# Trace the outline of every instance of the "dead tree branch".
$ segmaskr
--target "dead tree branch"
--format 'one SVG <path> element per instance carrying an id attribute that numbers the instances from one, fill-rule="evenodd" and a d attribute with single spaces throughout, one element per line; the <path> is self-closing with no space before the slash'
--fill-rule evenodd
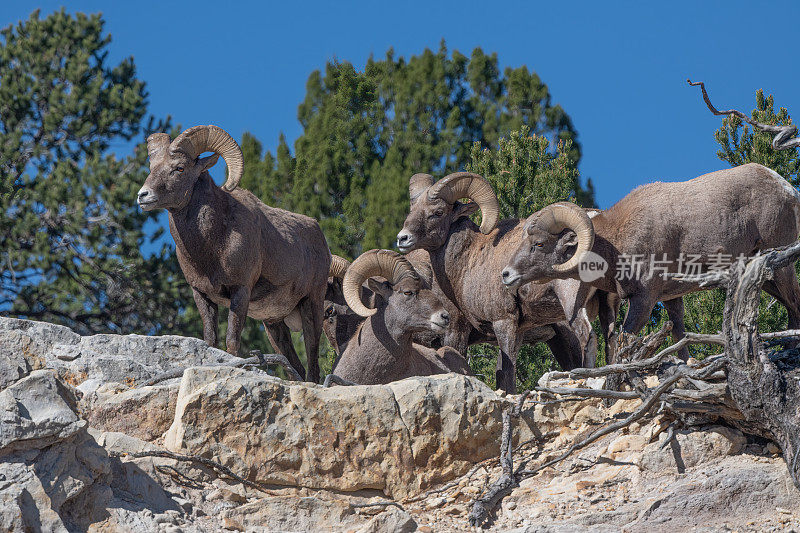
<path id="1" fill-rule="evenodd" d="M 265 367 L 272 364 L 280 366 L 284 368 L 291 381 L 303 381 L 300 375 L 291 365 L 284 355 L 278 354 L 264 354 L 256 350 L 251 350 L 251 357 L 242 359 L 231 363 L 208 365 L 214 367 L 227 367 L 238 368 L 250 365 L 256 365 L 260 364 Z M 141 383 L 139 387 L 150 386 L 175 378 L 182 377 L 184 373 L 189 367 L 174 369 L 156 376 Z"/>
<path id="2" fill-rule="evenodd" d="M 728 383 L 732 398 L 743 416 L 743 420 L 737 424 L 740 429 L 775 441 L 780 447 L 795 485 L 800 488 L 800 419 L 797 414 L 800 410 L 800 360 L 793 351 L 776 354 L 769 353 L 761 341 L 765 337 L 758 334 L 757 327 L 759 297 L 763 283 L 773 277 L 774 271 L 796 261 L 800 256 L 800 241 L 790 246 L 772 251 L 746 262 L 738 261 L 731 268 L 731 279 L 727 291 L 723 324 L 723 333 L 726 339 L 726 350 L 731 362 L 728 368 Z"/>
<path id="3" fill-rule="evenodd" d="M 733 115 L 750 124 L 760 130 L 774 135 L 772 146 L 774 150 L 785 150 L 800 147 L 800 138 L 796 137 L 797 133 L 797 126 L 793 124 L 781 125 L 773 125 L 763 124 L 758 122 L 739 111 L 735 110 L 718 111 L 712 104 L 706 90 L 703 82 L 693 82 L 689 79 L 686 79 L 690 86 L 700 86 L 703 98 L 707 106 L 712 113 L 717 116 L 728 115 Z"/>
<path id="4" fill-rule="evenodd" d="M 227 477 L 254 489 L 271 494 L 267 488 L 258 483 L 251 481 L 240 476 L 235 473 L 229 468 L 215 461 L 203 457 L 192 455 L 180 454 L 163 450 L 149 450 L 151 451 L 131 452 L 109 452 L 110 456 L 119 458 L 124 457 L 136 458 L 153 457 L 157 457 L 200 464 L 208 468 L 217 473 Z"/>
<path id="5" fill-rule="evenodd" d="M 724 345 L 724 339 L 722 335 L 699 334 L 687 332 L 681 340 L 647 359 L 637 360 L 627 363 L 613 364 L 595 368 L 577 368 L 570 371 L 550 373 L 551 379 L 573 379 L 573 380 L 607 376 L 613 374 L 648 369 L 657 366 L 667 356 L 678 351 L 683 347 L 689 344 L 707 344 Z"/>
<path id="6" fill-rule="evenodd" d="M 468 522 L 473 527 L 481 526 L 488 518 L 490 513 L 499 503 L 505 497 L 518 485 L 514 475 L 513 468 L 512 445 L 511 446 L 513 428 L 511 422 L 512 416 L 516 408 L 509 406 L 504 410 L 502 415 L 503 427 L 501 436 L 500 461 L 503 473 L 499 479 L 491 485 L 484 495 L 476 499 L 468 516 Z"/>
<path id="7" fill-rule="evenodd" d="M 625 427 L 646 415 L 661 397 L 666 392 L 679 380 L 689 376 L 700 379 L 721 368 L 728 362 L 724 359 L 719 359 L 710 365 L 702 369 L 694 370 L 684 365 L 674 374 L 668 378 L 656 388 L 648 390 L 647 398 L 639 408 L 626 418 L 597 430 L 585 438 L 572 444 L 563 454 L 531 470 L 524 470 L 516 473 L 522 480 L 533 475 L 546 468 L 562 461 L 578 450 L 588 445 L 602 437 Z"/>
<path id="8" fill-rule="evenodd" d="M 532 469 L 513 469 L 511 440 L 513 431 L 513 420 L 519 416 L 524 402 L 530 392 L 521 395 L 516 405 L 507 407 L 503 412 L 503 427 L 501 436 L 500 461 L 503 472 L 500 478 L 490 486 L 484 494 L 475 500 L 468 516 L 469 523 L 473 528 L 485 524 L 496 507 L 522 480 L 533 476 L 542 470 L 561 462 L 578 450 L 605 436 L 625 427 L 647 415 L 658 402 L 663 404 L 665 395 L 681 380 L 705 380 L 728 364 L 726 357 L 716 357 L 700 368 L 694 368 L 682 363 L 654 389 L 648 389 L 643 384 L 635 391 L 614 391 L 563 387 L 555 388 L 539 387 L 536 391 L 552 395 L 567 395 L 585 398 L 642 399 L 642 405 L 626 418 L 598 429 L 586 437 L 576 441 L 561 455 Z M 654 356 L 650 357 L 671 330 L 671 324 L 667 324 L 660 331 L 633 342 L 628 348 L 628 353 L 633 361 L 592 369 L 576 369 L 570 372 L 554 373 L 553 377 L 583 378 L 617 374 L 657 367 L 666 356 L 693 342 L 704 342 L 714 344 L 723 344 L 721 335 L 704 335 L 692 334 Z"/>

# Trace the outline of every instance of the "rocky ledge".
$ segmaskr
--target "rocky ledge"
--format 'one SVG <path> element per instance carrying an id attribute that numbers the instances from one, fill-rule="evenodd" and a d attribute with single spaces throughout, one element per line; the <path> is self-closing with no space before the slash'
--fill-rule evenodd
<path id="1" fill-rule="evenodd" d="M 503 410 L 510 400 L 474 378 L 453 375 L 409 379 L 383 386 L 332 387 L 283 381 L 259 369 L 239 368 L 241 360 L 191 338 L 102 335 L 82 337 L 62 326 L 0 317 L 0 531 L 463 531 L 469 504 L 501 473 L 497 462 Z M 800 528 L 800 498 L 774 445 L 723 426 L 692 427 L 667 440 L 666 423 L 656 415 L 598 441 L 558 465 L 522 482 L 504 501 L 490 527 L 495 530 L 540 531 L 786 530 Z M 637 408 L 638 400 L 618 401 L 607 409 L 600 400 L 552 401 L 533 396 L 526 402 L 514 439 L 516 460 L 538 464 L 560 454 L 575 439 Z M 186 368 L 182 376 L 144 387 L 145 382 L 169 371 Z"/>

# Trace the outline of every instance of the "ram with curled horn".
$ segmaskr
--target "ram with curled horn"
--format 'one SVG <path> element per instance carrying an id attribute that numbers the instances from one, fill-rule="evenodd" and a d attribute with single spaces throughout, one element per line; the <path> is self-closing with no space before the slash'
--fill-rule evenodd
<path id="1" fill-rule="evenodd" d="M 575 204 L 559 203 L 544 208 L 527 219 L 525 229 L 516 239 L 516 250 L 501 273 L 503 283 L 513 288 L 529 282 L 562 279 L 581 280 L 587 294 L 596 289 L 630 301 L 622 327 L 623 334 L 636 334 L 645 326 L 655 305 L 663 302 L 673 323 L 673 335 L 676 341 L 684 336 L 682 295 L 707 288 L 692 279 L 693 274 L 707 273 L 710 268 L 723 268 L 738 257 L 755 255 L 761 250 L 793 244 L 800 232 L 800 193 L 775 171 L 758 164 L 751 163 L 733 168 L 709 173 L 688 181 L 667 183 L 658 182 L 640 186 L 614 205 L 590 218 Z M 800 328 L 800 290 L 793 264 L 775 271 L 774 279 L 767 281 L 763 288 L 788 308 L 788 329 Z M 689 354 L 685 347 L 680 355 L 685 359 Z M 613 321 L 608 330 L 613 337 Z"/>
<path id="2" fill-rule="evenodd" d="M 582 306 L 569 316 L 565 315 L 562 300 L 574 302 L 579 282 L 559 281 L 538 285 L 530 285 L 509 292 L 497 275 L 509 259 L 522 232 L 523 223 L 515 219 L 499 220 L 499 203 L 489 182 L 479 175 L 467 172 L 457 172 L 435 182 L 432 176 L 418 173 L 410 179 L 409 190 L 411 209 L 397 238 L 397 246 L 403 253 L 423 249 L 429 253 L 433 273 L 432 288 L 436 294 L 460 311 L 462 323 L 447 330 L 444 343 L 462 353 L 476 337 L 471 333 L 476 330 L 495 338 L 500 350 L 496 373 L 498 386 L 510 392 L 515 390 L 515 367 L 517 354 L 528 333 L 546 326 L 556 333 L 547 341 L 562 368 L 569 369 L 582 366 L 593 366 L 596 353 L 596 341 L 586 309 Z M 473 223 L 468 217 L 480 209 L 481 213 L 480 227 Z M 468 203 L 461 203 L 462 198 L 473 200 Z"/>
<path id="3" fill-rule="evenodd" d="M 415 333 L 429 331 L 442 332 L 449 324 L 449 315 L 435 295 L 425 287 L 419 275 L 409 261 L 398 253 L 387 250 L 369 250 L 355 260 L 346 271 L 342 285 L 345 299 L 352 311 L 364 318 L 333 369 L 336 376 L 358 384 L 383 384 L 413 376 L 420 376 L 455 372 L 465 374 L 470 373 L 466 360 L 452 348 L 447 347 L 436 350 L 414 343 L 412 339 Z M 363 301 L 365 281 L 371 294 L 370 302 Z"/>
<path id="4" fill-rule="evenodd" d="M 315 219 L 265 205 L 253 194 L 238 187 L 243 173 L 243 154 L 234 139 L 219 127 L 210 125 L 190 127 L 173 140 L 165 133 L 152 134 L 147 140 L 151 171 L 136 200 L 143 210 L 166 209 L 180 267 L 191 289 L 203 322 L 204 341 L 213 346 L 217 344 L 218 306 L 229 307 L 226 347 L 231 354 L 239 352 L 241 332 L 248 315 L 263 322 L 272 346 L 287 358 L 297 371 L 312 381 L 319 380 L 318 351 L 323 322 L 323 304 L 331 257 L 324 235 Z M 307 373 L 293 347 L 290 329 L 303 331 L 308 365 Z M 215 184 L 208 171 L 220 156 L 228 166 L 228 177 L 222 188 Z"/>

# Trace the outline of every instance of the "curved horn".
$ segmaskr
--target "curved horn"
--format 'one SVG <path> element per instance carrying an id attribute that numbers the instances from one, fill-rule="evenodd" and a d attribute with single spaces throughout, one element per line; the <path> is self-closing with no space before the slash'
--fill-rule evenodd
<path id="1" fill-rule="evenodd" d="M 530 233 L 534 224 L 540 228 L 553 234 L 558 234 L 567 227 L 576 233 L 578 241 L 577 247 L 574 255 L 564 263 L 552 266 L 555 272 L 569 272 L 577 267 L 583 254 L 591 249 L 593 245 L 595 234 L 592 222 L 587 213 L 580 207 L 570 202 L 559 202 L 546 207 L 540 211 L 539 215 L 532 223 L 527 225 L 527 232 Z"/>
<path id="2" fill-rule="evenodd" d="M 499 215 L 499 202 L 489 182 L 483 177 L 473 173 L 465 172 L 457 172 L 440 179 L 428 192 L 433 197 L 437 196 L 452 204 L 461 198 L 468 198 L 476 202 L 481 211 L 482 218 L 480 228 L 481 233 L 488 234 L 497 226 Z"/>
<path id="3" fill-rule="evenodd" d="M 366 307 L 361 300 L 361 286 L 368 278 L 376 276 L 386 278 L 390 284 L 396 284 L 403 276 L 410 275 L 419 277 L 410 262 L 403 256 L 396 252 L 388 250 L 372 250 L 365 252 L 354 261 L 347 270 L 344 275 L 342 291 L 347 304 L 354 312 L 363 317 L 373 316 L 378 311 Z"/>
<path id="4" fill-rule="evenodd" d="M 409 195 L 411 204 L 413 204 L 420 195 L 434 183 L 434 178 L 430 175 L 422 173 L 417 173 L 410 178 L 409 185 Z"/>
<path id="5" fill-rule="evenodd" d="M 332 277 L 342 279 L 345 273 L 350 266 L 350 262 L 343 258 L 332 253 L 331 264 L 329 270 L 329 277 Z"/>
<path id="6" fill-rule="evenodd" d="M 228 169 L 228 177 L 222 188 L 228 191 L 232 191 L 238 186 L 243 174 L 243 157 L 241 149 L 234 139 L 225 131 L 215 125 L 203 125 L 190 128 L 181 133 L 172 143 L 172 149 L 182 151 L 191 157 L 196 159 L 201 153 L 210 151 L 218 154 L 224 159 Z"/>

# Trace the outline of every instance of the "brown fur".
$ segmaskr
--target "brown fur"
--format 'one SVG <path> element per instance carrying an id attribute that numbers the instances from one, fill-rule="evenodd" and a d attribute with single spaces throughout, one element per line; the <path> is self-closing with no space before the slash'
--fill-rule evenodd
<path id="1" fill-rule="evenodd" d="M 413 335 L 417 332 L 442 329 L 447 320 L 447 314 L 440 302 L 418 277 L 406 276 L 394 285 L 370 279 L 370 287 L 377 312 L 360 323 L 353 337 L 349 340 L 333 370 L 335 375 L 358 384 L 383 384 L 413 376 L 421 376 L 453 372 L 471 374 L 466 360 L 452 348 L 443 348 L 438 351 L 412 342 Z M 433 324 L 433 316 L 444 322 Z"/>
<path id="2" fill-rule="evenodd" d="M 216 156 L 192 160 L 180 152 L 165 149 L 151 154 L 151 172 L 139 194 L 139 201 L 145 209 L 164 208 L 168 210 L 170 231 L 175 241 L 178 260 L 185 277 L 192 289 L 204 326 L 204 340 L 213 347 L 217 342 L 218 306 L 230 307 L 226 347 L 230 353 L 238 353 L 241 332 L 247 315 L 262 321 L 274 348 L 286 356 L 302 376 L 306 373 L 292 345 L 289 329 L 284 321 L 291 314 L 300 316 L 309 365 L 308 380 L 319 381 L 319 371 L 317 362 L 319 338 L 322 328 L 322 306 L 331 256 L 319 225 L 312 218 L 264 205 L 249 191 L 238 188 L 229 193 L 214 184 L 207 171 L 216 161 Z"/>
<path id="3" fill-rule="evenodd" d="M 594 217 L 595 240 L 592 250 L 608 261 L 609 269 L 603 277 L 591 283 L 594 287 L 629 299 L 630 305 L 623 326 L 625 333 L 638 333 L 646 323 L 655 304 L 663 300 L 675 321 L 680 314 L 680 327 L 673 331 L 677 339 L 683 336 L 681 296 L 704 288 L 695 283 L 662 278 L 658 273 L 648 280 L 650 253 L 660 260 L 664 254 L 672 261 L 670 272 L 677 272 L 677 260 L 680 254 L 701 254 L 700 262 L 708 264 L 710 256 L 721 252 L 736 257 L 740 254 L 751 256 L 760 250 L 787 245 L 796 240 L 800 226 L 800 195 L 781 177 L 761 164 L 747 164 L 734 168 L 713 172 L 685 182 L 653 183 L 639 187 L 613 206 Z M 554 235 L 537 228 L 531 234 L 521 235 L 517 242 L 517 248 L 507 267 L 520 276 L 518 283 L 559 277 L 550 267 L 565 261 L 574 251 L 574 233 L 569 230 Z M 789 329 L 800 327 L 800 290 L 792 265 L 776 272 L 775 278 L 763 287 L 783 303 L 789 311 Z M 624 254 L 642 254 L 645 258 L 641 278 L 632 280 L 615 280 L 618 257 Z M 571 272 L 561 276 L 577 278 L 577 272 Z M 528 219 L 533 222 L 540 213 L 536 213 Z"/>
<path id="4" fill-rule="evenodd" d="M 398 239 L 398 246 L 405 251 L 421 248 L 429 252 L 436 289 L 460 311 L 464 322 L 479 331 L 496 337 L 500 350 L 496 373 L 498 386 L 510 392 L 515 390 L 515 362 L 525 332 L 537 326 L 563 323 L 566 317 L 556 288 L 572 284 L 559 282 L 523 286 L 520 290 L 510 291 L 503 285 L 499 273 L 510 257 L 522 233 L 522 223 L 513 219 L 501 221 L 495 229 L 487 235 L 480 233 L 477 226 L 467 218 L 477 207 L 473 204 L 449 203 L 437 197 L 432 199 L 422 191 L 413 204 Z M 470 330 L 464 327 L 453 327 L 444 342 L 460 350 L 467 346 Z M 573 316 L 573 325 L 582 324 L 586 340 L 592 336 L 591 327 L 583 316 Z M 593 361 L 584 361 L 582 357 L 575 361 L 558 360 L 562 367 L 593 366 Z M 569 329 L 562 326 L 559 333 L 568 333 Z M 555 354 L 558 359 L 564 353 L 558 350 Z M 586 347 L 588 341 L 579 343 Z"/>

